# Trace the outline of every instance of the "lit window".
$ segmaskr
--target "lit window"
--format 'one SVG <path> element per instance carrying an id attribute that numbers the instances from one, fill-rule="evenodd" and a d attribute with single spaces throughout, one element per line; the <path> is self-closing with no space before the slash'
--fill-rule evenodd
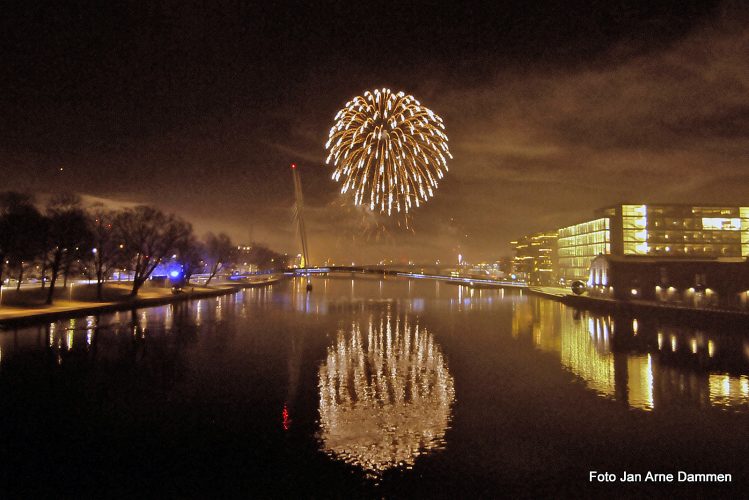
<path id="1" fill-rule="evenodd" d="M 711 218 L 706 218 L 702 217 L 702 225 L 703 229 L 716 230 L 724 230 L 737 231 L 741 229 L 741 222 L 740 218 L 723 218 L 719 217 Z"/>

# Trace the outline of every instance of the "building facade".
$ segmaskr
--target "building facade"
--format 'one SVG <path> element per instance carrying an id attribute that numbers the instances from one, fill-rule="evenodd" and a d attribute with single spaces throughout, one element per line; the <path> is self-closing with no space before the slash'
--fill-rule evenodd
<path id="1" fill-rule="evenodd" d="M 749 264 L 746 259 L 739 257 L 713 259 L 599 255 L 591 263 L 588 281 L 588 289 L 591 296 L 625 301 L 630 300 L 642 300 L 698 308 L 746 309 L 749 292 Z"/>
<path id="2" fill-rule="evenodd" d="M 611 231 L 609 218 L 603 217 L 558 229 L 557 253 L 558 257 L 558 275 L 560 280 L 566 283 L 576 280 L 586 281 L 591 261 L 598 255 L 611 253 Z"/>
<path id="3" fill-rule="evenodd" d="M 745 257 L 749 256 L 749 207 L 712 205 L 660 204 L 620 204 L 596 210 L 594 219 L 558 229 L 558 276 L 567 282 L 574 280 L 587 281 L 590 263 L 597 255 L 634 256 L 683 259 L 709 259 Z"/>
<path id="4" fill-rule="evenodd" d="M 610 252 L 614 255 L 639 255 L 696 258 L 743 257 L 749 256 L 749 207 L 727 206 L 705 206 L 665 204 L 631 205 L 623 204 L 598 210 L 597 215 L 609 218 L 611 222 L 612 248 Z"/>
<path id="5" fill-rule="evenodd" d="M 511 242 L 515 252 L 513 260 L 513 272 L 517 279 L 524 281 L 531 285 L 551 285 L 556 283 L 558 278 L 556 273 L 557 263 L 557 243 L 558 233 L 554 231 L 530 234 Z"/>

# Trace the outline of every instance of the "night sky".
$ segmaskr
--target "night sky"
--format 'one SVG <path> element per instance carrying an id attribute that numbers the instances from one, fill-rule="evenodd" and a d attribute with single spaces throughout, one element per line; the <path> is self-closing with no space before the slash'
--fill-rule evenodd
<path id="1" fill-rule="evenodd" d="M 396 2 L 265 2 L 254 4 L 214 2 L 20 2 L 0 18 L 0 174 L 4 188 L 44 193 L 66 190 L 118 204 L 147 202 L 193 221 L 197 232 L 226 231 L 237 241 L 262 241 L 281 251 L 298 252 L 292 217 L 291 161 L 300 164 L 308 211 L 312 260 L 375 262 L 384 259 L 455 262 L 459 251 L 471 261 L 492 260 L 509 253 L 508 241 L 528 232 L 551 229 L 587 218 L 595 208 L 624 201 L 749 203 L 749 18 L 739 2 L 678 2 L 500 2 L 475 8 L 464 2 Z M 444 119 L 454 159 L 434 198 L 413 214 L 414 233 L 391 227 L 385 238 L 366 238 L 360 230 L 361 214 L 337 203 L 339 185 L 331 181 L 323 147 L 335 113 L 353 96 L 381 86 L 410 93 Z"/>

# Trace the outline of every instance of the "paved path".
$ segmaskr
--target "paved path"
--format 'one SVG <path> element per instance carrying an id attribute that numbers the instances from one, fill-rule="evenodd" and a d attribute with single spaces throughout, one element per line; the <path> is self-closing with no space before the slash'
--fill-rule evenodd
<path id="1" fill-rule="evenodd" d="M 209 287 L 190 286 L 185 288 L 183 293 L 173 294 L 170 288 L 142 288 L 136 298 L 124 297 L 120 300 L 107 301 L 103 302 L 97 301 L 67 300 L 63 292 L 62 296 L 57 297 L 52 305 L 34 304 L 26 306 L 0 305 L 0 325 L 5 325 L 16 322 L 45 321 L 49 319 L 83 314 L 152 306 L 196 298 L 227 294 L 249 286 L 261 286 L 274 283 L 282 279 L 284 275 L 261 275 L 238 283 L 230 282 L 221 282 Z M 113 283 L 107 286 L 110 290 L 121 287 L 130 288 L 126 285 L 119 285 Z"/>
<path id="2" fill-rule="evenodd" d="M 528 287 L 529 292 L 536 293 L 542 295 L 556 297 L 560 298 L 572 294 L 571 290 L 570 288 L 547 286 L 532 286 Z"/>

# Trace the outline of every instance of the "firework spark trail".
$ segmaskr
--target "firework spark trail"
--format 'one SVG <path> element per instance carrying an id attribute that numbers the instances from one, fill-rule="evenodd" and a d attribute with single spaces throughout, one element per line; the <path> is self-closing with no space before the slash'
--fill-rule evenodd
<path id="1" fill-rule="evenodd" d="M 394 209 L 399 213 L 408 212 L 433 196 L 439 181 L 448 170 L 447 158 L 453 159 L 447 144 L 448 140 L 442 119 L 413 97 L 402 92 L 393 93 L 388 89 L 377 89 L 372 92 L 368 91 L 346 103 L 345 107 L 337 113 L 325 147 L 329 153 L 325 164 L 332 162 L 335 168 L 332 177 L 336 182 L 342 182 L 341 194 L 352 191 L 355 205 L 368 204 L 370 209 L 391 215 Z"/>

